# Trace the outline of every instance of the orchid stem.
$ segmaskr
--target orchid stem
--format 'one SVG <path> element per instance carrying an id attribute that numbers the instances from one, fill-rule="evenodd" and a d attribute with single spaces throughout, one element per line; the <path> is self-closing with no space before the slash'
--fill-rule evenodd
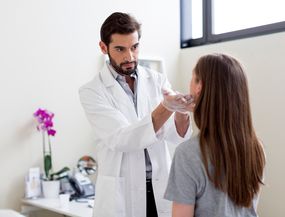
<path id="1" fill-rule="evenodd" d="M 50 137 L 48 134 L 48 141 L 49 149 L 49 153 L 51 157 L 51 172 L 53 172 L 52 159 L 52 151 L 51 146 Z"/>

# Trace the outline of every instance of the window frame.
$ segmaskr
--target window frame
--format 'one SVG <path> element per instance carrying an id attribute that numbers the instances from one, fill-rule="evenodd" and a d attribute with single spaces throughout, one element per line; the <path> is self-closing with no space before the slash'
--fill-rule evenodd
<path id="1" fill-rule="evenodd" d="M 180 0 L 180 46 L 182 49 L 192 47 L 222 42 L 227 41 L 252 37 L 264 35 L 285 31 L 285 21 L 269 24 L 249 28 L 218 34 L 212 34 L 212 0 L 202 0 L 202 15 L 203 19 L 202 23 L 203 27 L 203 35 L 201 38 L 191 39 L 192 38 L 183 40 L 182 36 L 183 32 L 183 28 L 188 28 L 184 26 L 184 19 L 186 19 L 184 13 L 188 12 L 182 9 L 185 1 L 190 1 L 188 0 Z M 192 23 L 192 20 L 189 22 Z"/>

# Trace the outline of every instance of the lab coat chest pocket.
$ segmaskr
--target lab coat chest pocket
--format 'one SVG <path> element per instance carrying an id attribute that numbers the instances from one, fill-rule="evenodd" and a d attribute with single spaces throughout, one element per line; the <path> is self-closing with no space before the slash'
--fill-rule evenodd
<path id="1" fill-rule="evenodd" d="M 126 216 L 125 201 L 126 200 L 125 195 L 125 178 L 121 177 L 104 176 L 100 175 L 97 178 L 96 186 L 95 203 L 94 213 L 94 217 L 124 217 Z"/>

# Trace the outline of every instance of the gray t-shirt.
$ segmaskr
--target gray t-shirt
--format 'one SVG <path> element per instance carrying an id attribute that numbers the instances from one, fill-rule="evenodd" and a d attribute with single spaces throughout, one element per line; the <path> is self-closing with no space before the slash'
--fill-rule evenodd
<path id="1" fill-rule="evenodd" d="M 165 195 L 165 199 L 179 203 L 195 205 L 194 217 L 258 217 L 256 210 L 257 206 L 257 198 L 253 199 L 253 208 L 244 208 L 236 206 L 225 193 L 215 188 L 211 181 L 209 180 L 201 158 L 201 154 L 198 137 L 193 137 L 193 138 L 179 145 L 176 149 L 173 160 L 169 177 L 168 184 Z"/>

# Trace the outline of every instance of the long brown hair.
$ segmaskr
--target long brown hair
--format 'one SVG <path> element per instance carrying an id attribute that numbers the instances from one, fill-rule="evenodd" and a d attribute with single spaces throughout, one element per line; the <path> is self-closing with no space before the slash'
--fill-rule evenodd
<path id="1" fill-rule="evenodd" d="M 229 56 L 221 54 L 213 54 L 201 57 L 194 68 L 194 72 L 197 78 L 196 82 L 202 82 L 202 87 L 201 92 L 197 100 L 194 112 L 194 119 L 200 131 L 200 144 L 203 162 L 209 178 L 213 183 L 215 187 L 225 192 L 237 206 L 250 207 L 253 199 L 259 191 L 262 183 L 263 172 L 265 164 L 265 158 L 262 146 L 258 140 L 253 127 L 249 99 L 247 80 L 243 69 L 237 60 Z M 214 169 L 209 169 L 211 164 Z"/>

